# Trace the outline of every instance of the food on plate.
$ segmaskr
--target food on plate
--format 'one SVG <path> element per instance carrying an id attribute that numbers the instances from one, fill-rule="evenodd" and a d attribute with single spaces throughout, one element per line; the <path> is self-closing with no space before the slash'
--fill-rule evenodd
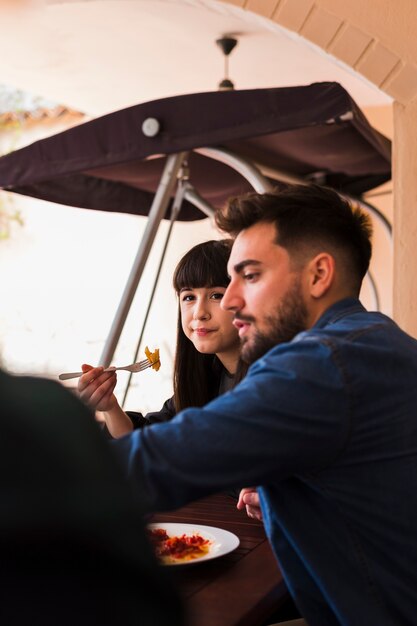
<path id="1" fill-rule="evenodd" d="M 159 351 L 158 347 L 153 353 L 149 349 L 147 345 L 145 348 L 145 354 L 148 359 L 151 363 L 152 365 L 151 367 L 156 371 L 158 371 L 160 367 L 160 362 Z"/>
<path id="2" fill-rule="evenodd" d="M 189 561 L 203 557 L 209 552 L 211 541 L 203 537 L 196 532 L 191 535 L 169 536 L 163 527 L 154 529 L 148 529 L 148 536 L 158 558 L 164 563 L 169 564 Z"/>

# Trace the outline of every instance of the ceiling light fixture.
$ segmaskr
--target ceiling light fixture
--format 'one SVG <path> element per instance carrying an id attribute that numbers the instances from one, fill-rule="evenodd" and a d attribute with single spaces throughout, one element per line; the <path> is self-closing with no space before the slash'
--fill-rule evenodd
<path id="1" fill-rule="evenodd" d="M 225 66 L 224 71 L 224 77 L 222 81 L 218 85 L 219 90 L 234 90 L 234 83 L 230 80 L 229 75 L 228 60 L 229 56 L 232 51 L 236 46 L 238 42 L 236 38 L 228 36 L 224 36 L 216 40 L 216 44 L 220 47 L 223 53 Z"/>

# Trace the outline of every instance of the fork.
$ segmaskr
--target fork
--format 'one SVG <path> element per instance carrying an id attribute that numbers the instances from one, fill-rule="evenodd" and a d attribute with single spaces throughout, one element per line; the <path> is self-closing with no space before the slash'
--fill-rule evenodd
<path id="1" fill-rule="evenodd" d="M 105 369 L 104 368 L 104 372 L 111 372 L 119 370 L 123 370 L 128 371 L 134 373 L 140 372 L 150 367 L 155 364 L 148 359 L 143 360 L 129 365 L 116 367 L 112 366 Z M 58 375 L 60 380 L 66 380 L 79 377 L 85 372 L 70 372 Z"/>

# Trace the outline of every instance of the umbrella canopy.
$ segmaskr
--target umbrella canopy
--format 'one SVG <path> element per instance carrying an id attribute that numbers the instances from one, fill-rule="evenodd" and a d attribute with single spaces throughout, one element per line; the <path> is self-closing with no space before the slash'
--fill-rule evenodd
<path id="1" fill-rule="evenodd" d="M 370 126 L 361 111 L 346 91 L 337 83 L 316 83 L 308 86 L 191 94 L 155 100 L 114 112 L 37 142 L 0 158 L 0 187 L 18 193 L 74 207 L 148 215 L 168 155 L 188 151 L 189 180 L 205 201 L 215 208 L 220 208 L 230 196 L 249 191 L 251 187 L 247 180 L 230 166 L 195 151 L 205 147 L 218 147 L 231 152 L 255 165 L 266 174 L 272 184 L 279 184 L 282 172 L 304 180 L 313 180 L 333 187 L 348 194 L 358 196 L 391 178 L 390 141 Z M 194 220 L 204 218 L 205 214 L 190 202 L 183 201 L 178 220 Z"/>

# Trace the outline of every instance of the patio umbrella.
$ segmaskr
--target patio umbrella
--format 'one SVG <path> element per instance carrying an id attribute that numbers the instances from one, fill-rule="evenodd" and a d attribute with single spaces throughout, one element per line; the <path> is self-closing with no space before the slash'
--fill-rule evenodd
<path id="1" fill-rule="evenodd" d="M 223 205 L 229 197 L 254 189 L 261 192 L 289 182 L 316 182 L 330 186 L 345 194 L 357 197 L 391 178 L 390 141 L 370 126 L 359 108 L 346 91 L 337 83 L 325 82 L 306 86 L 188 94 L 147 102 L 106 115 L 30 145 L 0 158 L 0 188 L 40 199 L 76 207 L 149 216 L 148 223 L 101 359 L 102 364 L 108 365 L 115 349 L 160 221 L 175 212 L 176 220 L 201 220 Z"/>

